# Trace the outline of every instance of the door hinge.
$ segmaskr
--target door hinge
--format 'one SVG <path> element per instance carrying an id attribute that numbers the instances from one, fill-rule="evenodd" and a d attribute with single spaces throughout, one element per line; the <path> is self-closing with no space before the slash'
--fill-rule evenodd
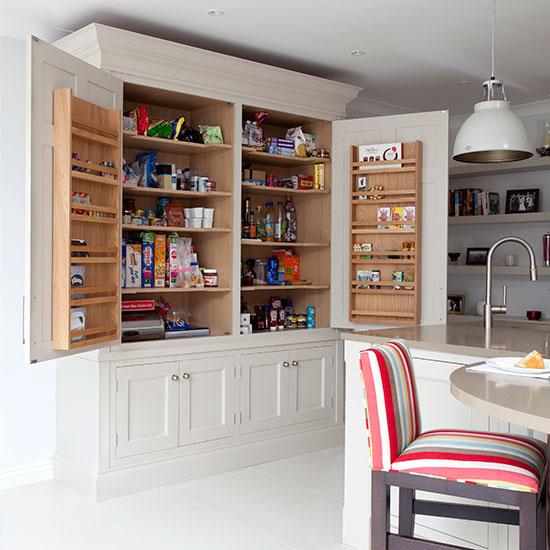
<path id="1" fill-rule="evenodd" d="M 239 368 L 239 376 L 242 377 L 242 365 L 240 365 Z"/>
<path id="2" fill-rule="evenodd" d="M 330 405 L 332 409 L 334 406 L 334 397 L 331 397 L 331 403 Z"/>
<path id="3" fill-rule="evenodd" d="M 242 412 L 240 412 L 239 415 L 239 424 L 242 424 Z"/>
<path id="4" fill-rule="evenodd" d="M 118 433 L 116 433 L 115 436 L 115 446 L 118 447 Z"/>
<path id="5" fill-rule="evenodd" d="M 234 378 L 238 377 L 237 376 L 236 371 L 237 373 L 237 370 L 235 366 L 233 367 L 234 373 Z"/>
<path id="6" fill-rule="evenodd" d="M 334 366 L 334 361 L 335 363 L 334 359 L 334 355 L 332 355 L 331 358 L 331 366 Z"/>
<path id="7" fill-rule="evenodd" d="M 115 393 L 118 393 L 119 389 L 119 383 L 117 379 L 115 382 Z"/>
<path id="8" fill-rule="evenodd" d="M 22 344 L 25 345 L 25 297 L 23 294 L 23 309 L 22 322 Z"/>
<path id="9" fill-rule="evenodd" d="M 237 416 L 235 412 L 233 416 L 234 416 L 234 424 L 238 423 L 236 422 L 236 418 Z"/>

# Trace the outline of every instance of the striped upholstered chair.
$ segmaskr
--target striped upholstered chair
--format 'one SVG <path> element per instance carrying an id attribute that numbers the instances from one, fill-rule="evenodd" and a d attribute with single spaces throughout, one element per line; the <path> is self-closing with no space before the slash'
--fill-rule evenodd
<path id="1" fill-rule="evenodd" d="M 459 547 L 414 538 L 414 515 L 425 515 L 490 522 L 520 526 L 520 550 L 546 550 L 546 466 L 544 444 L 532 438 L 516 435 L 454 430 L 439 430 L 422 433 L 420 416 L 411 357 L 406 342 L 397 340 L 360 352 L 360 362 L 365 396 L 372 475 L 371 550 L 401 549 L 420 550 L 455 549 Z M 514 506 L 520 509 L 508 509 L 415 499 L 415 490 L 463 497 L 483 501 Z M 390 486 L 399 487 L 399 518 L 397 535 L 390 533 Z"/>

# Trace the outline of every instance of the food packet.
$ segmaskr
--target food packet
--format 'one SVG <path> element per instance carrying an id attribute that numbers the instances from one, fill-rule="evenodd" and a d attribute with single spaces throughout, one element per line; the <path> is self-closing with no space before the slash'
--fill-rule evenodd
<path id="1" fill-rule="evenodd" d="M 136 158 L 136 162 L 139 166 L 138 177 L 138 186 L 154 188 L 158 188 L 159 186 L 156 176 L 156 163 L 158 152 L 145 152 L 137 155 Z"/>
<path id="2" fill-rule="evenodd" d="M 202 137 L 200 132 L 187 125 L 183 125 L 179 134 L 177 138 L 180 141 L 198 143 L 202 143 Z"/>
<path id="3" fill-rule="evenodd" d="M 167 226 L 172 227 L 184 227 L 184 217 L 183 208 L 181 204 L 175 203 L 169 203 L 164 206 L 164 214 L 165 212 Z"/>
<path id="4" fill-rule="evenodd" d="M 137 132 L 137 127 L 136 122 L 137 122 L 135 118 L 131 118 L 130 116 L 123 116 L 123 130 L 131 131 L 133 132 Z"/>
<path id="5" fill-rule="evenodd" d="M 307 156 L 306 149 L 306 138 L 302 130 L 302 126 L 288 129 L 286 133 L 285 139 L 291 140 L 294 142 L 294 146 L 295 156 L 304 158 Z"/>
<path id="6" fill-rule="evenodd" d="M 149 124 L 147 135 L 151 137 L 170 138 L 172 132 L 172 128 L 171 123 L 165 120 L 160 119 L 156 119 Z"/>
<path id="7" fill-rule="evenodd" d="M 149 120 L 148 113 L 147 109 L 145 105 L 142 105 L 124 113 L 124 116 L 129 117 L 134 121 L 137 131 L 138 135 L 146 135 L 149 128 Z"/>
<path id="8" fill-rule="evenodd" d="M 200 270 L 198 262 L 197 263 L 196 261 L 191 263 L 192 271 L 191 269 L 191 274 L 192 286 L 195 287 L 204 287 L 204 278 Z"/>
<path id="9" fill-rule="evenodd" d="M 247 120 L 245 124 L 244 131 L 247 140 L 248 146 L 257 146 L 261 145 L 261 141 L 260 130 L 258 126 L 256 121 Z"/>
<path id="10" fill-rule="evenodd" d="M 123 171 L 124 171 L 124 175 L 123 184 L 126 185 L 133 185 L 137 186 L 138 184 L 138 177 L 134 170 L 132 166 L 128 165 L 125 165 Z"/>
<path id="11" fill-rule="evenodd" d="M 191 238 L 178 238 L 176 244 L 176 261 L 177 267 L 176 274 L 176 287 L 181 288 L 192 288 L 192 284 L 191 251 Z M 167 205 L 167 207 L 171 205 Z"/>
<path id="12" fill-rule="evenodd" d="M 176 140 L 177 140 L 185 121 L 185 117 L 181 116 L 171 121 L 171 123 L 172 131 L 170 135 L 169 139 Z"/>
<path id="13" fill-rule="evenodd" d="M 220 126 L 199 125 L 199 130 L 201 134 L 204 143 L 223 143 L 222 131 Z"/>

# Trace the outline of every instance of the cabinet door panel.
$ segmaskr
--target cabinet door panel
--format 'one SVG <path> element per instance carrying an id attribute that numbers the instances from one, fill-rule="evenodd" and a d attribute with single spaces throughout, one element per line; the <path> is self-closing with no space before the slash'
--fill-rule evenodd
<path id="1" fill-rule="evenodd" d="M 115 453 L 118 458 L 173 448 L 178 446 L 178 380 L 172 380 L 173 375 L 178 376 L 178 362 L 173 362 L 117 368 L 116 380 L 118 388 L 116 403 L 117 448 Z"/>
<path id="2" fill-rule="evenodd" d="M 241 433 L 248 433 L 288 425 L 288 368 L 282 365 L 288 361 L 288 352 L 268 352 L 243 355 L 241 361 L 242 374 L 241 379 Z"/>
<path id="3" fill-rule="evenodd" d="M 25 340 L 26 362 L 34 363 L 73 354 L 90 348 L 80 348 L 76 351 L 54 351 L 52 347 L 52 269 L 53 225 L 53 148 L 54 140 L 53 91 L 59 88 L 71 88 L 75 96 L 109 109 L 122 108 L 122 81 L 103 71 L 32 36 L 31 43 L 31 72 L 29 83 L 31 87 L 30 102 L 30 164 L 27 174 L 26 200 L 27 248 L 29 256 L 26 268 L 25 315 Z M 94 347 L 106 347 L 104 343 Z"/>
<path id="4" fill-rule="evenodd" d="M 333 378 L 334 348 L 330 345 L 321 347 L 309 348 L 289 351 L 290 364 L 289 373 L 289 423 L 297 423 L 331 418 L 333 407 Z"/>
<path id="5" fill-rule="evenodd" d="M 205 441 L 232 436 L 235 432 L 234 410 L 234 360 L 232 356 L 181 361 L 180 366 L 180 446 Z"/>

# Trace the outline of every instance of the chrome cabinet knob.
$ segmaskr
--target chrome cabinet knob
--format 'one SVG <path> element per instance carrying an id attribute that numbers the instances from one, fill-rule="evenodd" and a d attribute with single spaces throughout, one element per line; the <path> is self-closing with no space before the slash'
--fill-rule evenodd
<path id="1" fill-rule="evenodd" d="M 188 379 L 190 378 L 190 374 L 188 373 L 183 373 L 182 376 L 182 378 L 187 380 Z"/>
<path id="2" fill-rule="evenodd" d="M 171 377 L 172 382 L 173 381 L 177 381 L 179 380 L 179 376 L 175 374 L 174 373 Z"/>
<path id="3" fill-rule="evenodd" d="M 288 368 L 290 366 L 288 361 L 284 361 L 282 364 L 283 367 Z"/>
<path id="4" fill-rule="evenodd" d="M 295 360 L 293 360 L 291 364 L 293 365 L 291 366 L 298 366 L 299 364 L 299 362 Z"/>

